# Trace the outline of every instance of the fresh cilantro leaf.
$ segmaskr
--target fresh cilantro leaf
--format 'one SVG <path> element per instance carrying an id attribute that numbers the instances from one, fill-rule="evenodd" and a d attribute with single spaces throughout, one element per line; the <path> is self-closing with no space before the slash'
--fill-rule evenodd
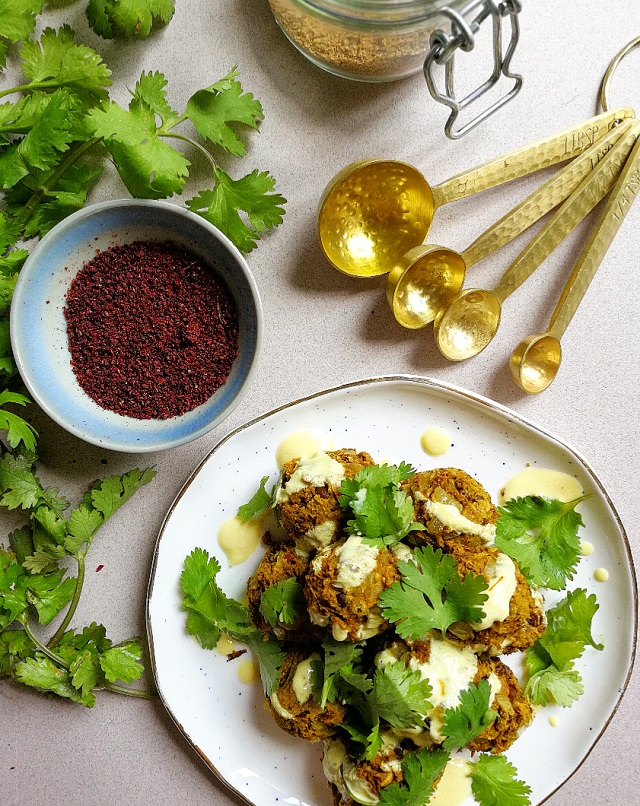
<path id="1" fill-rule="evenodd" d="M 25 631 L 20 629 L 0 631 L 0 678 L 10 675 L 13 671 L 17 663 L 30 657 L 34 654 L 34 646 Z"/>
<path id="2" fill-rule="evenodd" d="M 142 656 L 142 651 L 139 645 L 132 640 L 108 649 L 100 655 L 99 662 L 106 679 L 110 682 L 121 681 L 125 683 L 130 683 L 140 678 L 144 670 L 142 665 L 139 661 Z"/>
<path id="3" fill-rule="evenodd" d="M 7 133 L 14 134 L 27 134 L 39 120 L 49 102 L 51 95 L 45 92 L 36 90 L 22 97 L 14 103 L 8 103 L 0 104 L 0 132 L 4 137 Z"/>
<path id="4" fill-rule="evenodd" d="M 149 108 L 160 117 L 164 128 L 168 129 L 180 119 L 178 115 L 171 107 L 167 100 L 165 89 L 167 85 L 167 80 L 161 72 L 147 73 L 143 72 L 135 87 L 133 94 L 134 98 L 145 104 Z"/>
<path id="5" fill-rule="evenodd" d="M 23 568 L 17 561 L 13 553 L 0 546 L 0 632 L 5 629 L 15 621 L 23 614 L 27 607 L 26 589 L 27 583 L 27 576 Z"/>
<path id="6" fill-rule="evenodd" d="M 264 694 L 268 696 L 276 689 L 280 678 L 280 669 L 285 659 L 285 653 L 276 639 L 272 638 L 265 640 L 263 634 L 259 631 L 253 631 L 240 640 L 244 640 L 252 649 L 257 657 Z"/>
<path id="7" fill-rule="evenodd" d="M 3 494 L 0 500 L 0 504 L 8 509 L 31 509 L 36 507 L 42 495 L 42 488 L 39 482 L 31 470 L 31 461 L 5 453 L 0 458 L 0 490 Z"/>
<path id="8" fill-rule="evenodd" d="M 377 722 L 372 729 L 368 732 L 361 730 L 353 725 L 343 721 L 339 726 L 348 733 L 352 741 L 363 745 L 364 749 L 360 757 L 372 761 L 382 748 L 383 742 L 380 733 L 380 726 Z"/>
<path id="9" fill-rule="evenodd" d="M 463 748 L 490 726 L 497 716 L 497 712 L 490 708 L 491 692 L 491 687 L 488 681 L 483 679 L 477 685 L 472 684 L 465 690 L 461 692 L 458 706 L 445 710 L 442 732 L 445 737 L 443 744 L 444 748 L 449 752 L 457 748 Z"/>
<path id="10" fill-rule="evenodd" d="M 36 16 L 41 13 L 45 0 L 2 0 L 0 19 L 0 36 L 14 44 L 27 37 L 34 32 Z"/>
<path id="11" fill-rule="evenodd" d="M 34 552 L 33 533 L 32 529 L 28 525 L 15 530 L 9 534 L 9 540 L 10 546 L 18 563 L 22 565 L 26 559 Z"/>
<path id="12" fill-rule="evenodd" d="M 106 87 L 110 86 L 110 72 L 97 53 L 87 46 L 75 43 L 73 30 L 67 25 L 63 25 L 58 31 L 48 28 L 44 30 L 39 42 L 28 39 L 24 40 L 20 54 L 22 60 L 21 67 L 24 74 L 30 81 L 30 89 L 70 86 L 76 92 L 93 100 L 104 100 L 107 96 Z"/>
<path id="13" fill-rule="evenodd" d="M 423 525 L 413 522 L 414 510 L 413 503 L 407 494 L 398 488 L 398 484 L 416 471 L 409 465 L 403 463 L 398 467 L 391 465 L 377 465 L 364 468 L 352 479 L 344 479 L 341 484 L 339 502 L 342 508 L 356 516 L 347 522 L 347 532 L 353 534 L 362 534 L 367 541 L 382 545 L 394 545 L 407 535 L 409 531 L 423 529 Z"/>
<path id="14" fill-rule="evenodd" d="M 38 653 L 34 658 L 29 658 L 17 664 L 15 668 L 15 679 L 19 682 L 42 691 L 49 691 L 78 703 L 83 703 L 82 693 L 73 685 L 71 674 L 65 669 L 58 666 L 47 657 Z"/>
<path id="15" fill-rule="evenodd" d="M 320 707 L 324 708 L 327 702 L 335 702 L 338 695 L 338 682 L 337 678 L 342 668 L 353 668 L 353 664 L 358 662 L 362 654 L 362 642 L 339 642 L 331 637 L 326 637 L 322 643 L 324 655 L 324 678 L 320 700 Z"/>
<path id="16" fill-rule="evenodd" d="M 263 686 L 266 694 L 270 694 L 275 687 L 279 678 L 279 669 L 286 656 L 275 639 L 264 640 L 262 632 L 253 626 L 247 606 L 225 595 L 216 582 L 216 577 L 220 570 L 218 561 L 201 548 L 196 548 L 186 557 L 180 580 L 180 584 L 184 595 L 182 605 L 187 612 L 187 631 L 196 638 L 203 647 L 213 649 L 222 631 L 234 639 L 248 644 L 256 654 L 260 667 Z"/>
<path id="17" fill-rule="evenodd" d="M 525 652 L 525 664 L 528 674 L 525 691 L 535 705 L 546 705 L 553 701 L 563 707 L 569 707 L 584 691 L 580 674 L 574 667 L 574 661 L 582 655 L 587 644 L 598 650 L 603 650 L 603 644 L 595 642 L 591 630 L 592 619 L 598 609 L 595 594 L 588 595 L 585 589 L 576 589 L 566 595 L 564 599 L 547 612 L 547 627 L 541 638 Z"/>
<path id="18" fill-rule="evenodd" d="M 568 580 L 572 579 L 580 556 L 579 527 L 584 525 L 581 515 L 575 511 L 575 507 L 588 496 L 582 496 L 566 503 L 538 496 L 530 496 L 509 500 L 504 507 L 500 507 L 496 530 L 496 545 L 515 560 L 528 581 L 537 586 L 560 590 L 564 589 Z"/>
<path id="19" fill-rule="evenodd" d="M 92 692 L 97 685 L 101 677 L 99 661 L 97 652 L 93 652 L 89 649 L 84 649 L 81 651 L 77 652 L 70 664 L 69 670 L 73 686 L 80 691 L 83 697 L 87 701 L 91 700 L 92 706 L 95 701 L 95 696 Z"/>
<path id="20" fill-rule="evenodd" d="M 530 787 L 523 782 L 516 779 L 517 772 L 514 766 L 502 755 L 480 754 L 470 768 L 470 772 L 472 791 L 475 798 L 481 806 L 528 806 L 530 802 L 529 795 L 531 791 Z"/>
<path id="21" fill-rule="evenodd" d="M 370 699 L 373 718 L 383 719 L 393 727 L 406 728 L 424 724 L 424 716 L 431 708 L 430 698 L 433 691 L 428 679 L 422 679 L 420 672 L 406 668 L 402 663 L 392 663 L 376 669 L 373 680 L 373 688 Z"/>
<path id="22" fill-rule="evenodd" d="M 35 607 L 41 624 L 48 624 L 72 600 L 76 585 L 76 581 L 74 577 L 63 578 L 67 572 L 63 569 L 47 575 L 33 574 L 27 578 L 27 600 Z"/>
<path id="23" fill-rule="evenodd" d="M 157 128 L 155 111 L 138 97 L 134 96 L 127 111 L 114 102 L 104 104 L 98 109 L 91 110 L 88 114 L 88 123 L 95 137 L 100 138 L 112 157 L 122 180 L 132 195 L 138 198 L 165 198 L 181 191 L 188 172 L 189 160 L 161 139 L 162 132 Z"/>
<path id="24" fill-rule="evenodd" d="M 238 180 L 234 180 L 220 168 L 216 167 L 214 171 L 215 189 L 202 191 L 194 198 L 185 203 L 191 211 L 198 213 L 219 229 L 242 251 L 246 253 L 253 250 L 261 233 L 277 226 L 283 221 L 285 198 L 278 193 L 274 193 L 275 181 L 267 172 L 260 173 L 256 170 Z M 246 213 L 247 222 L 240 217 L 239 211 Z"/>
<path id="25" fill-rule="evenodd" d="M 201 137 L 223 148 L 235 156 L 245 155 L 246 148 L 229 124 L 240 123 L 255 129 L 264 116 L 262 106 L 250 93 L 244 93 L 240 82 L 236 80 L 237 72 L 235 68 L 226 77 L 208 87 L 197 92 L 190 98 L 186 106 L 185 115 L 191 120 Z"/>
<path id="26" fill-rule="evenodd" d="M 474 623 L 483 619 L 482 605 L 486 600 L 487 584 L 483 577 L 467 574 L 464 578 L 460 578 L 454 557 L 428 546 L 416 549 L 414 553 L 415 563 L 399 562 L 398 567 L 403 579 L 394 583 L 380 595 L 380 603 L 384 617 L 394 623 L 396 631 L 403 638 L 417 639 L 426 636 L 431 629 L 438 629 L 444 634 L 451 624 L 458 621 Z"/>
<path id="27" fill-rule="evenodd" d="M 173 16 L 174 8 L 172 0 L 89 0 L 86 12 L 89 24 L 97 34 L 107 39 L 118 37 L 136 37 L 143 38 L 149 35 L 154 25 L 167 24 Z"/>
<path id="28" fill-rule="evenodd" d="M 67 551 L 72 554 L 77 552 L 83 544 L 90 542 L 97 531 L 104 524 L 104 519 L 101 513 L 97 510 L 84 504 L 70 512 L 67 523 L 66 534 L 64 545 Z"/>
<path id="29" fill-rule="evenodd" d="M 236 515 L 246 522 L 259 518 L 271 505 L 273 496 L 266 491 L 266 484 L 269 480 L 269 476 L 264 476 L 261 480 L 258 489 L 247 503 L 240 506 Z"/>
<path id="30" fill-rule="evenodd" d="M 95 482 L 90 491 L 90 498 L 94 508 L 100 512 L 106 522 L 117 510 L 129 500 L 140 487 L 149 483 L 154 477 L 156 473 L 152 468 L 147 468 L 142 471 L 136 468 L 120 476 L 114 475 Z"/>
<path id="31" fill-rule="evenodd" d="M 8 247 L 20 238 L 22 230 L 20 224 L 13 219 L 5 211 L 0 211 L 0 253 L 4 253 Z"/>
<path id="32" fill-rule="evenodd" d="M 305 601 L 302 586 L 295 577 L 277 582 L 269 587 L 261 596 L 259 608 L 262 615 L 273 629 L 281 624 L 291 624 L 305 608 Z"/>
<path id="33" fill-rule="evenodd" d="M 6 430 L 6 439 L 10 446 L 15 449 L 22 443 L 28 451 L 34 451 L 36 443 L 37 433 L 34 427 L 25 420 L 14 413 L 0 408 L 0 430 Z M 11 404 L 25 406 L 32 402 L 29 398 L 19 393 L 15 393 L 5 389 L 0 394 L 0 407 Z M 0 468 L 0 486 L 4 486 L 3 477 Z"/>
<path id="34" fill-rule="evenodd" d="M 426 748 L 422 748 L 407 755 L 402 761 L 402 767 L 404 783 L 394 783 L 380 791 L 380 806 L 414 806 L 428 803 L 433 792 L 435 783 L 442 774 L 450 755 L 442 749 L 430 750 Z"/>

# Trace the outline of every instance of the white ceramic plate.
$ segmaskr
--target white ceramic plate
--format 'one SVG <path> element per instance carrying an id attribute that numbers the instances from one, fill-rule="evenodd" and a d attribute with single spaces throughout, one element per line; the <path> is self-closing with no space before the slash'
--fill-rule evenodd
<path id="1" fill-rule="evenodd" d="M 459 466 L 476 476 L 496 501 L 502 484 L 529 464 L 573 474 L 591 497 L 580 506 L 586 526 L 579 535 L 594 545 L 593 555 L 582 559 L 573 587 L 584 587 L 596 593 L 600 608 L 594 619 L 594 637 L 606 643 L 602 653 L 588 647 L 579 665 L 587 693 L 570 709 L 545 708 L 509 751 L 508 756 L 532 790 L 531 803 L 541 803 L 568 779 L 582 763 L 610 721 L 626 688 L 635 655 L 637 596 L 634 570 L 626 536 L 608 495 L 587 463 L 563 442 L 501 406 L 464 391 L 421 378 L 393 376 L 346 385 L 282 407 L 239 428 L 215 447 L 190 477 L 169 512 L 158 539 L 149 586 L 147 620 L 154 672 L 159 694 L 177 726 L 208 766 L 246 801 L 257 806 L 277 804 L 329 806 L 331 799 L 320 765 L 321 748 L 290 737 L 275 726 L 263 703 L 261 686 L 240 683 L 237 672 L 239 661 L 229 662 L 217 652 L 204 650 L 185 631 L 185 615 L 180 606 L 179 578 L 186 555 L 199 545 L 217 556 L 223 567 L 218 579 L 228 596 L 242 597 L 246 580 L 260 561 L 261 549 L 242 565 L 229 568 L 216 540 L 218 526 L 252 496 L 262 475 L 276 479 L 275 449 L 284 437 L 300 429 L 330 433 L 336 446 L 369 451 L 377 461 L 407 461 L 422 469 L 438 466 Z M 452 436 L 453 447 L 436 460 L 420 450 L 420 434 L 433 425 L 442 427 Z M 607 583 L 594 582 L 594 569 L 604 566 L 610 575 Z M 560 724 L 553 728 L 548 721 L 555 713 Z M 546 597 L 548 606 L 561 597 Z"/>

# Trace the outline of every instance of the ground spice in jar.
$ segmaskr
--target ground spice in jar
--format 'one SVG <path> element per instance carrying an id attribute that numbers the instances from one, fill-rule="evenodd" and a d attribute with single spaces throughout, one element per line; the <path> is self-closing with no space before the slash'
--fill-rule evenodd
<path id="1" fill-rule="evenodd" d="M 238 351 L 238 313 L 228 289 L 196 256 L 170 243 L 139 242 L 119 245 L 100 252 L 79 271 L 67 292 L 65 308 L 71 363 L 78 382 L 89 396 L 103 408 L 137 419 L 165 419 L 183 414 L 203 403 L 226 381 Z"/>

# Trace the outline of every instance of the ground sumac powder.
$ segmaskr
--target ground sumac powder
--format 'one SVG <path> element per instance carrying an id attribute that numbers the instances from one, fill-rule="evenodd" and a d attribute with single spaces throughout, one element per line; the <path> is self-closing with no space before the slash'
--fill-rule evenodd
<path id="1" fill-rule="evenodd" d="M 119 245 L 100 252 L 79 271 L 68 290 L 64 312 L 66 319 L 71 362 L 77 380 L 89 396 L 103 408 L 138 419 L 164 419 L 180 415 L 205 402 L 226 380 L 238 351 L 238 312 L 226 286 L 195 256 L 171 243 L 137 242 Z"/>

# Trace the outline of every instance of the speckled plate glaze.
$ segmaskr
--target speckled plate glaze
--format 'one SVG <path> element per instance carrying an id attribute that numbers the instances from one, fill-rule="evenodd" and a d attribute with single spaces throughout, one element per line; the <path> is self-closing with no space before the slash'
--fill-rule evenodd
<path id="1" fill-rule="evenodd" d="M 117 451 L 146 452 L 168 449 L 200 437 L 222 421 L 240 401 L 256 370 L 262 339 L 262 312 L 257 288 L 244 258 L 227 237 L 201 217 L 171 202 L 129 199 L 105 202 L 88 206 L 66 218 L 50 231 L 33 249 L 20 273 L 12 300 L 10 330 L 13 353 L 22 378 L 34 399 L 47 414 L 64 428 L 87 442 Z M 100 407 L 80 386 L 71 367 L 64 310 L 66 293 L 77 272 L 100 250 L 135 241 L 170 241 L 198 256 L 224 280 L 236 303 L 240 321 L 239 352 L 227 381 L 206 402 L 184 415 L 162 420 L 141 420 L 124 416 Z"/>
<path id="2" fill-rule="evenodd" d="M 279 804 L 330 806 L 331 801 L 320 763 L 321 748 L 290 737 L 275 726 L 264 705 L 260 685 L 245 685 L 238 680 L 238 661 L 228 662 L 220 653 L 203 650 L 185 631 L 185 616 L 180 607 L 179 579 L 185 556 L 197 545 L 216 555 L 223 566 L 218 580 L 229 596 L 242 597 L 246 580 L 260 561 L 261 549 L 242 565 L 230 568 L 216 542 L 218 526 L 252 496 L 262 475 L 276 479 L 275 449 L 284 437 L 298 430 L 314 430 L 332 435 L 335 445 L 369 451 L 377 461 L 407 461 L 422 469 L 454 465 L 474 474 L 496 500 L 501 486 L 528 464 L 573 474 L 591 497 L 580 506 L 585 525 L 580 538 L 594 544 L 593 555 L 583 558 L 572 587 L 585 587 L 596 594 L 601 607 L 594 618 L 594 636 L 606 643 L 602 653 L 588 648 L 578 665 L 587 692 L 571 709 L 544 708 L 507 754 L 532 789 L 531 802 L 540 805 L 578 769 L 609 723 L 627 686 L 635 655 L 637 599 L 635 575 L 628 542 L 618 516 L 604 488 L 587 462 L 565 443 L 511 411 L 481 397 L 424 378 L 393 376 L 344 385 L 284 406 L 237 429 L 216 446 L 191 475 L 167 515 L 157 542 L 148 593 L 147 621 L 154 673 L 159 693 L 175 724 L 211 770 L 248 803 L 260 806 Z M 440 426 L 450 433 L 454 446 L 438 459 L 427 456 L 420 448 L 420 435 L 429 427 Z M 594 570 L 604 566 L 610 575 L 607 583 L 594 582 Z M 561 597 L 545 596 L 548 607 Z M 560 724 L 552 728 L 549 717 L 556 716 Z"/>

